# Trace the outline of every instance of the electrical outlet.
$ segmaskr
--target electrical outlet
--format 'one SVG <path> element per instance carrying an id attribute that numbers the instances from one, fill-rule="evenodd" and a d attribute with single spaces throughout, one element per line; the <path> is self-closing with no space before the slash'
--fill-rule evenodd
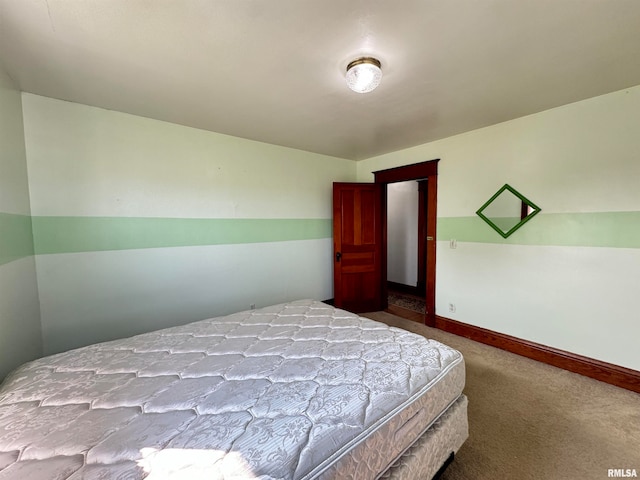
<path id="1" fill-rule="evenodd" d="M 454 303 L 449 303 L 449 313 L 455 313 L 456 311 L 456 307 Z"/>
<path id="2" fill-rule="evenodd" d="M 251 304 L 250 307 L 251 310 L 254 310 L 256 308 L 256 304 Z"/>

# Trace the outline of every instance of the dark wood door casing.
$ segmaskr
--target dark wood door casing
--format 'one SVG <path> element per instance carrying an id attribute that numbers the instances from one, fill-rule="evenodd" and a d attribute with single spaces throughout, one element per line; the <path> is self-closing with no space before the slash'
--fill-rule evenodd
<path id="1" fill-rule="evenodd" d="M 382 255 L 383 295 L 384 308 L 387 308 L 387 300 L 386 277 L 387 273 L 386 256 L 387 249 L 386 238 L 387 225 L 386 184 L 414 180 L 424 180 L 426 184 L 426 238 L 425 259 L 426 263 L 425 274 L 425 301 L 426 307 L 425 324 L 429 326 L 435 326 L 436 252 L 437 199 L 437 180 L 439 159 L 433 160 L 374 172 L 375 182 L 383 187 L 381 192 L 382 204 L 382 217 L 381 215 L 383 237 L 382 241 L 384 254 Z"/>
<path id="2" fill-rule="evenodd" d="M 418 180 L 418 245 L 417 260 L 418 264 L 417 269 L 417 288 L 421 296 L 425 294 L 426 290 L 426 285 L 427 245 L 427 226 L 428 204 L 428 180 Z"/>

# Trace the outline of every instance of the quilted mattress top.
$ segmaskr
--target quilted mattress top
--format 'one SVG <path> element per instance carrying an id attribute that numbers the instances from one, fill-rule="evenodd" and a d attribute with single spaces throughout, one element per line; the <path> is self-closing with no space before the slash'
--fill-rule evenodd
<path id="1" fill-rule="evenodd" d="M 0 388 L 0 478 L 59 479 L 120 478 L 299 479 L 316 477 L 375 429 L 463 361 L 459 352 L 432 340 L 358 316 L 316 301 L 304 300 L 202 321 L 70 351 L 27 363 L 9 376 Z"/>

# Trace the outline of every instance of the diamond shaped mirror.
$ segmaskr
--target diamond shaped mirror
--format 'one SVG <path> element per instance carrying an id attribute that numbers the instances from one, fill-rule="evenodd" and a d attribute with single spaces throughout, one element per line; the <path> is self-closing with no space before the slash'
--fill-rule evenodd
<path id="1" fill-rule="evenodd" d="M 528 221 L 540 211 L 538 207 L 510 186 L 505 183 L 476 213 L 505 239 Z"/>

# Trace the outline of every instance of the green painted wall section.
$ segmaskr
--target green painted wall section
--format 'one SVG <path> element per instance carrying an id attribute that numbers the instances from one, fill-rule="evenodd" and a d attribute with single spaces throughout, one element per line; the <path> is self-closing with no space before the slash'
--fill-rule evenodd
<path id="1" fill-rule="evenodd" d="M 34 254 L 47 254 L 190 246 L 242 244 L 332 238 L 332 219 L 199 219 L 120 217 L 74 217 L 32 216 L 34 246 L 31 242 L 31 225 L 29 216 L 0 214 L 0 224 L 3 234 L 0 240 L 0 264 Z M 463 242 L 516 244 L 525 245 L 606 247 L 615 248 L 640 248 L 640 212 L 594 212 L 582 213 L 540 214 L 505 240 L 477 216 L 439 218 L 437 240 L 453 239 Z"/>
<path id="2" fill-rule="evenodd" d="M 5 264 L 18 259 L 33 255 L 34 251 L 31 217 L 26 215 L 9 214 L 0 212 L 0 265 Z"/>
<path id="3" fill-rule="evenodd" d="M 437 240 L 455 239 L 462 242 L 531 245 L 603 247 L 618 248 L 640 248 L 640 212 L 602 212 L 580 213 L 546 213 L 542 212 L 528 222 L 505 240 L 478 216 L 438 218 L 437 229 Z"/>
<path id="4" fill-rule="evenodd" d="M 35 254 L 47 254 L 171 247 L 255 243 L 332 238 L 332 219 L 209 219 L 122 217 L 85 217 L 33 216 L 33 223 Z"/>

